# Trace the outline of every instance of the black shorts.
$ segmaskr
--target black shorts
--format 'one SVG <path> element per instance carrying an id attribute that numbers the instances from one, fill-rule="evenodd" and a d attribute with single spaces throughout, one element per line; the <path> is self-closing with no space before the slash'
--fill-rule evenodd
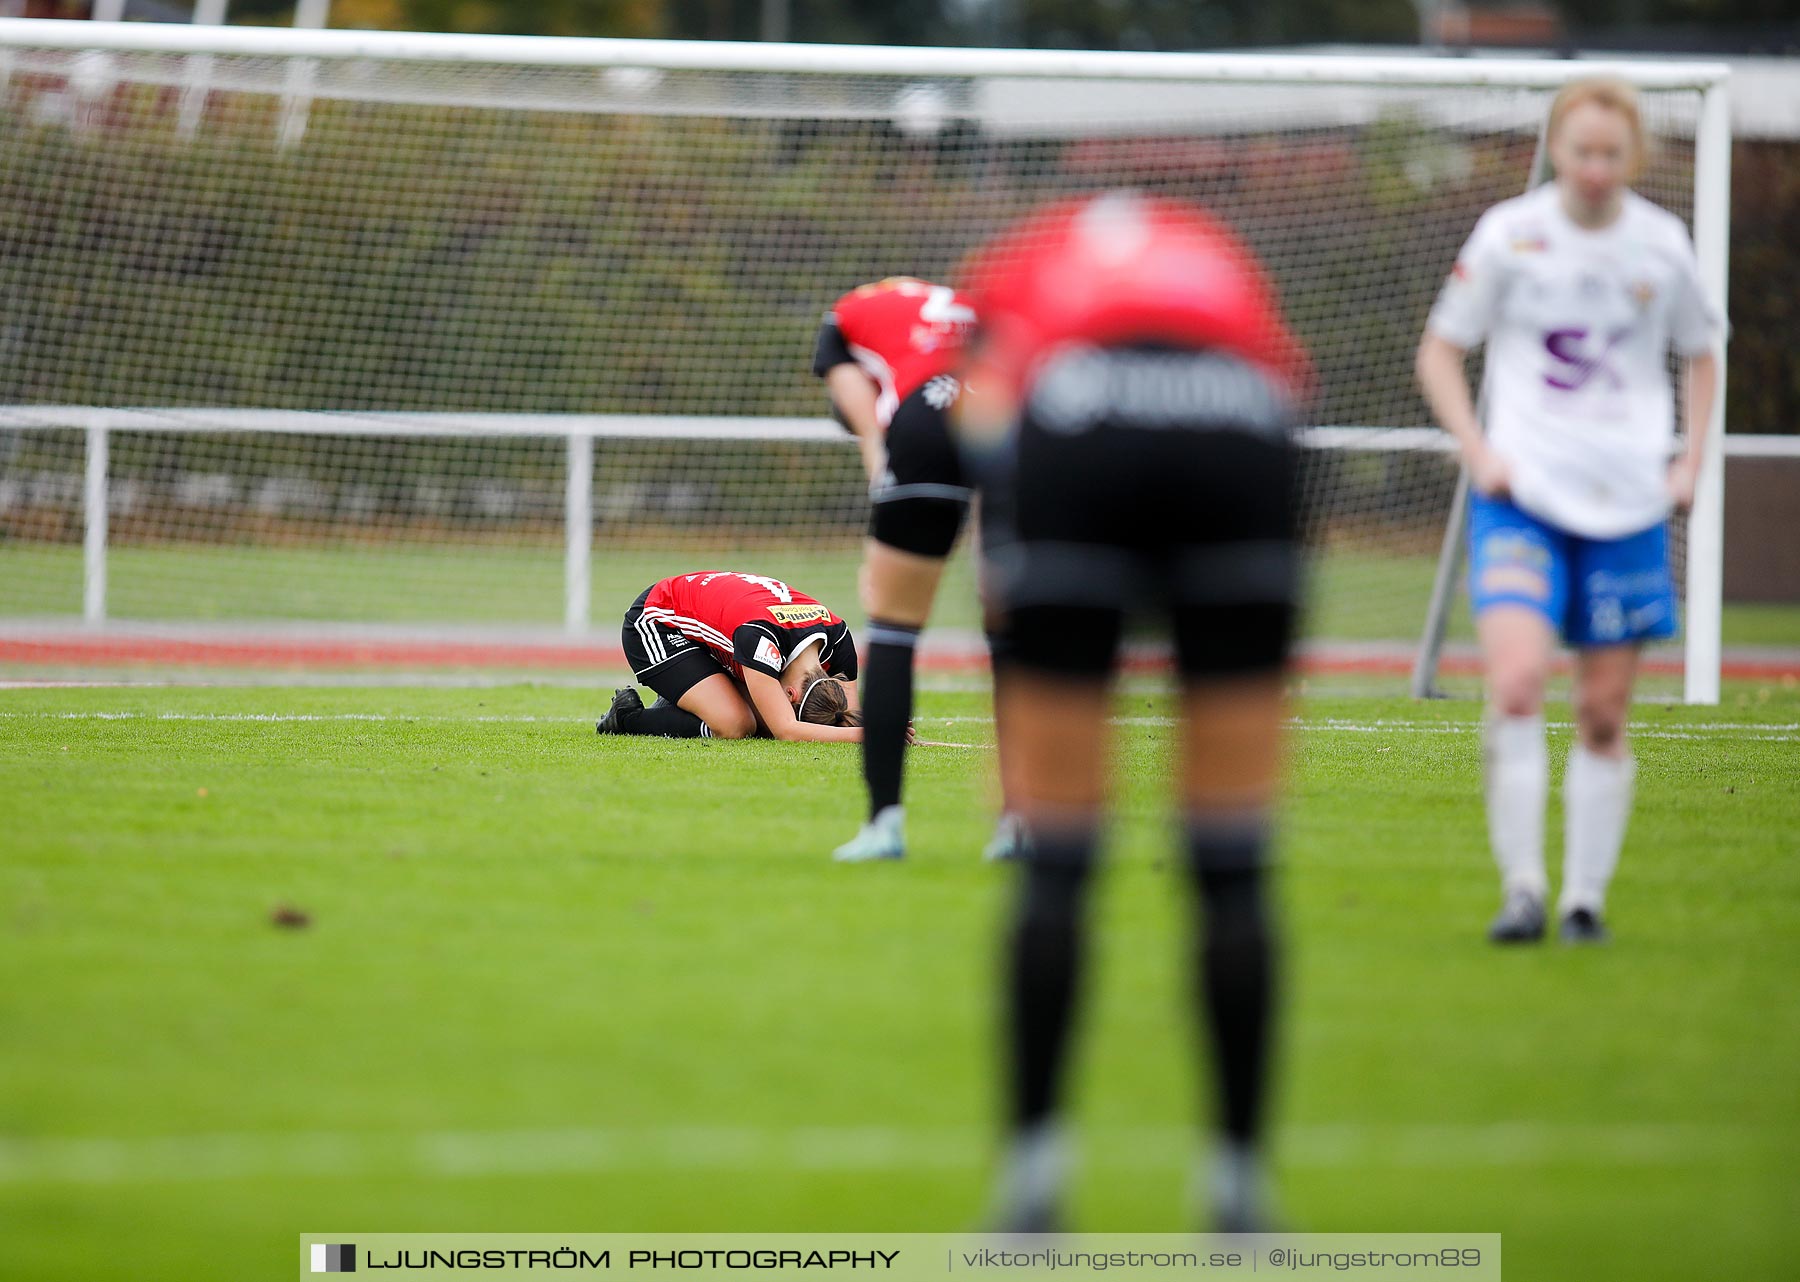
<path id="1" fill-rule="evenodd" d="M 1027 410 L 1004 482 L 1013 542 L 996 551 L 988 575 L 1008 625 L 1012 660 L 1022 667 L 1073 676 L 1103 676 L 1113 671 L 1126 618 L 1145 613 L 1166 617 L 1172 624 L 1178 668 L 1185 679 L 1275 672 L 1287 662 L 1295 627 L 1301 568 L 1297 539 L 1296 450 L 1282 423 L 1248 429 L 1197 422 L 1098 419 L 1072 428 L 1064 421 L 1049 429 Z"/>
<path id="2" fill-rule="evenodd" d="M 953 548 L 966 518 L 973 493 L 947 422 L 949 399 L 942 388 L 948 379 L 936 379 L 909 395 L 900 405 L 886 432 L 888 470 L 871 492 L 872 509 L 868 534 L 876 541 L 902 551 L 933 558 L 946 558 Z"/>
<path id="3" fill-rule="evenodd" d="M 647 588 L 626 612 L 622 629 L 623 650 L 637 680 L 671 703 L 677 703 L 690 689 L 710 675 L 729 673 L 708 648 L 668 625 L 642 617 L 643 607 L 651 589 Z"/>

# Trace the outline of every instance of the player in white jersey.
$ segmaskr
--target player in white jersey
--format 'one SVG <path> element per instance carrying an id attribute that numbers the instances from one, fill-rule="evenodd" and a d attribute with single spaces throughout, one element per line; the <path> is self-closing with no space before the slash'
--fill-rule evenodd
<path id="1" fill-rule="evenodd" d="M 1543 836 L 1548 777 L 1543 704 L 1557 634 L 1576 651 L 1574 699 L 1577 731 L 1565 778 L 1566 839 L 1559 913 L 1565 942 L 1601 942 L 1607 937 L 1601 914 L 1629 816 L 1634 768 L 1624 731 L 1642 643 L 1675 632 L 1675 602 L 1668 557 L 1667 517 L 1692 503 L 1716 388 L 1722 318 L 1704 295 L 1690 238 L 1678 219 L 1628 189 L 1645 151 L 1637 95 L 1623 82 L 1594 77 L 1569 83 L 1551 107 L 1547 137 L 1555 182 L 1489 209 L 1470 236 L 1431 314 L 1416 358 L 1419 383 L 1438 421 L 1457 438 L 1471 479 L 1470 586 L 1487 676 L 1489 711 L 1484 741 L 1490 842 L 1503 879 L 1504 904 L 1488 933 L 1498 943 L 1541 939 L 1548 890 Z M 1674 461 L 1674 395 L 1666 368 L 1671 348 L 1684 362 L 1685 447 Z M 1465 353 L 1486 341 L 1486 434 L 1464 373 Z"/>

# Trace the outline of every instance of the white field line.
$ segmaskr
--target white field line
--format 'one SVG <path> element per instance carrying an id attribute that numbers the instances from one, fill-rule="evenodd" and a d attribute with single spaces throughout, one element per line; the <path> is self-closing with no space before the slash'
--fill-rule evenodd
<path id="1" fill-rule="evenodd" d="M 0 1186 L 133 1184 L 291 1176 L 350 1177 L 401 1175 L 436 1178 L 715 1171 L 823 1173 L 984 1169 L 992 1159 L 992 1137 L 983 1129 L 868 1127 L 675 1127 L 535 1129 L 477 1131 L 238 1133 L 130 1138 L 0 1138 Z M 1328 1169 L 1407 1168 L 1429 1169 L 1561 1167 L 1634 1168 L 1739 1161 L 1775 1143 L 1768 1134 L 1746 1126 L 1667 1123 L 1573 1124 L 1523 1120 L 1485 1124 L 1397 1125 L 1344 1124 L 1288 1127 L 1277 1132 L 1275 1147 L 1280 1165 Z M 1190 1128 L 1175 1126 L 1095 1129 L 1079 1137 L 1083 1162 L 1113 1170 L 1177 1168 L 1191 1159 L 1195 1141 Z"/>
<path id="2" fill-rule="evenodd" d="M 1633 723 L 1628 732 L 1631 737 L 1658 740 L 1706 740 L 1792 742 L 1800 741 L 1800 723 L 1755 723 L 1711 722 L 1666 729 Z M 1293 730 L 1372 734 L 1406 733 L 1452 735 L 1477 735 L 1483 726 L 1480 721 L 1421 723 L 1393 720 L 1358 721 L 1344 718 L 1289 718 L 1286 723 Z M 1113 717 L 1111 724 L 1123 726 L 1168 727 L 1178 723 L 1173 717 Z M 992 724 L 992 717 L 918 718 L 938 724 Z M 1546 721 L 1549 730 L 1574 730 L 1573 721 Z"/>
<path id="3" fill-rule="evenodd" d="M 331 688 L 383 689 L 491 689 L 529 686 L 610 691 L 622 682 L 621 674 L 596 675 L 536 672 L 528 674 L 504 671 L 493 673 L 378 672 L 374 673 L 325 672 L 293 672 L 208 675 L 203 677 L 92 679 L 84 677 L 17 677 L 0 680 L 0 691 L 84 688 L 139 689 L 284 689 Z"/>
<path id="4" fill-rule="evenodd" d="M 367 713 L 221 713 L 129 710 L 99 711 L 0 710 L 0 720 L 135 721 L 229 723 L 522 724 L 568 725 L 590 723 L 594 718 L 583 716 L 397 714 Z M 1699 740 L 1718 739 L 1771 742 L 1800 742 L 1800 723 L 1703 722 L 1667 729 L 1634 722 L 1629 732 L 1633 737 L 1657 740 Z M 1395 719 L 1358 720 L 1343 718 L 1289 718 L 1290 729 L 1343 733 L 1471 735 L 1482 729 L 1479 721 L 1418 723 Z M 918 722 L 934 725 L 992 725 L 990 716 L 918 717 Z M 1167 727 L 1176 723 L 1174 717 L 1132 716 L 1111 719 L 1115 726 Z M 1546 725 L 1553 730 L 1573 730 L 1574 722 L 1552 721 Z"/>

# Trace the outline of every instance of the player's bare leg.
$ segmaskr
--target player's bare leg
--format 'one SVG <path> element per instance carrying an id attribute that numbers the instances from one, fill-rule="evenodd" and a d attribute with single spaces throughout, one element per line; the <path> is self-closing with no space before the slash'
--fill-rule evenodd
<path id="1" fill-rule="evenodd" d="M 1577 729 L 1565 776 L 1565 846 L 1563 883 L 1559 905 L 1562 939 L 1576 943 L 1602 942 L 1608 937 L 1603 921 L 1605 896 L 1618 862 L 1631 809 L 1635 768 L 1626 733 L 1631 696 L 1638 668 L 1641 647 L 1632 644 L 1582 649 L 1576 659 L 1574 697 Z"/>
<path id="2" fill-rule="evenodd" d="M 721 672 L 702 679 L 681 696 L 677 704 L 678 709 L 698 717 L 706 725 L 710 738 L 739 739 L 753 736 L 756 732 L 756 718 L 749 705 L 729 676 Z"/>
<path id="3" fill-rule="evenodd" d="M 1096 852 L 1108 756 L 1110 691 L 1108 682 L 1014 670 L 1000 691 L 999 725 L 1017 769 L 1017 801 L 1030 834 L 1021 869 L 1021 891 L 1008 947 L 1007 1038 L 1010 1137 L 999 1178 L 993 1215 L 994 1228 L 1015 1231 L 1050 1231 L 1058 1226 L 1068 1158 L 1057 1114 L 1079 989 L 1085 904 Z"/>
<path id="4" fill-rule="evenodd" d="M 1196 908 L 1194 969 L 1197 1024 L 1205 1030 L 1216 1070 L 1218 1143 L 1202 1186 L 1214 1229 L 1229 1232 L 1269 1231 L 1271 1218 L 1262 1143 L 1276 995 L 1276 939 L 1266 898 L 1265 871 L 1270 809 L 1282 756 L 1283 681 L 1279 672 L 1259 676 L 1188 682 L 1183 689 L 1181 791 L 1185 826 L 1186 870 Z"/>
<path id="5" fill-rule="evenodd" d="M 983 632 L 988 647 L 996 723 L 1000 719 L 1002 702 L 999 692 L 1007 677 L 1011 658 L 1010 634 L 1004 613 L 999 606 L 996 587 L 988 581 L 988 559 L 992 551 L 993 526 L 987 519 L 987 506 L 992 500 L 984 495 L 975 500 L 982 519 L 976 521 L 979 544 L 976 550 L 976 562 L 982 569 L 979 586 L 983 615 Z M 1023 855 L 1025 832 L 1023 819 L 1017 812 L 1019 785 L 1015 760 L 996 724 L 997 770 L 1000 792 L 1000 813 L 993 832 L 983 850 L 983 860 L 1001 862 L 1013 860 Z"/>
<path id="6" fill-rule="evenodd" d="M 1487 675 L 1488 706 L 1484 740 L 1487 815 L 1491 848 L 1503 882 L 1503 908 L 1489 927 L 1489 939 L 1499 943 L 1532 942 L 1542 937 L 1548 884 L 1544 856 L 1544 822 L 1548 785 L 1548 766 L 1543 705 L 1555 639 L 1549 619 L 1531 607 L 1501 603 L 1481 611 L 1477 624 Z"/>
<path id="7" fill-rule="evenodd" d="M 914 653 L 919 632 L 928 618 L 945 563 L 943 559 L 906 552 L 871 539 L 867 541 L 860 581 L 863 603 L 869 618 L 861 688 L 863 718 L 863 772 L 870 799 L 868 820 L 857 834 L 833 853 L 840 863 L 898 859 L 904 855 L 903 810 L 901 804 L 907 734 L 913 707 Z"/>

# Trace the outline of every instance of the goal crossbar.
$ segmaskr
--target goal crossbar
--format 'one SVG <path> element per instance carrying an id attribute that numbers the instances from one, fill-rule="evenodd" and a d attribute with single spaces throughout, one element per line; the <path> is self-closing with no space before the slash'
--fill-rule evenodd
<path id="1" fill-rule="evenodd" d="M 532 67 L 626 66 L 668 70 L 767 72 L 790 74 L 1212 81 L 1301 84 L 1377 84 L 1401 86 L 1554 88 L 1579 75 L 1622 74 L 1648 90 L 1708 89 L 1729 79 L 1729 66 L 1719 62 L 1483 58 L 1449 59 L 1396 56 L 1016 50 L 546 37 L 348 30 L 235 27 L 0 18 L 0 46 L 116 52 L 234 55 L 452 63 L 492 63 Z"/>

